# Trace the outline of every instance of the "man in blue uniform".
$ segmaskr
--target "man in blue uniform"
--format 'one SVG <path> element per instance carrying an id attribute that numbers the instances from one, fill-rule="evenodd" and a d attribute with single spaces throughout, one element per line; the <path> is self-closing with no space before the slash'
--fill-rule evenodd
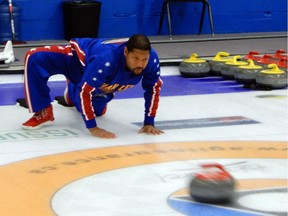
<path id="1" fill-rule="evenodd" d="M 56 74 L 63 74 L 67 79 L 67 85 L 64 95 L 65 100 L 68 105 L 73 106 L 81 113 L 86 127 L 90 130 L 91 135 L 102 138 L 116 138 L 115 134 L 99 127 L 96 122 L 96 117 L 105 114 L 107 107 L 107 103 L 113 99 L 115 92 L 125 90 L 132 87 L 141 81 L 144 92 L 145 105 L 144 126 L 140 129 L 139 133 L 156 134 L 160 134 L 164 132 L 154 126 L 154 120 L 157 111 L 162 83 L 160 76 L 160 69 L 158 57 L 154 49 L 152 49 L 149 39 L 143 35 L 137 34 L 130 37 L 128 41 L 106 41 L 102 39 L 81 38 L 72 39 L 69 45 L 65 46 L 48 46 L 40 48 L 32 49 L 26 54 L 25 61 L 25 73 L 24 82 L 26 101 L 30 112 L 35 113 L 27 122 L 23 123 L 23 129 L 37 129 L 54 122 L 53 109 L 47 84 L 49 77 Z"/>

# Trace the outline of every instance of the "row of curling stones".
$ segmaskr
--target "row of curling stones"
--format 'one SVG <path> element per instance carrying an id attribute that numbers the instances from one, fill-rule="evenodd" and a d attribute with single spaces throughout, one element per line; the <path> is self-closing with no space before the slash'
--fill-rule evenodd
<path id="1" fill-rule="evenodd" d="M 229 77 L 230 70 L 233 70 L 233 66 L 244 65 L 242 64 L 247 64 L 247 62 L 241 61 L 238 60 L 242 57 L 241 56 L 237 56 L 231 57 L 229 53 L 225 52 L 218 52 L 215 56 L 215 57 L 210 60 L 203 59 L 197 58 L 199 56 L 195 53 L 193 53 L 190 57 L 190 58 L 185 59 L 181 62 L 179 66 L 179 70 L 182 76 L 187 77 L 205 77 L 211 75 L 217 76 L 221 76 L 221 75 Z M 229 71 L 225 74 L 222 69 L 224 65 Z M 227 63 L 228 65 L 225 64 Z"/>
<path id="2" fill-rule="evenodd" d="M 221 72 L 223 67 L 227 62 L 231 62 L 231 64 L 226 66 L 228 67 L 232 66 L 241 65 L 244 63 L 239 61 L 238 61 L 241 57 L 239 56 L 231 57 L 229 53 L 225 52 L 218 52 L 215 56 L 215 57 L 210 60 L 202 59 L 198 58 L 198 54 L 194 53 L 190 56 L 190 58 L 185 59 L 181 62 L 179 66 L 179 70 L 182 76 L 187 77 L 194 78 L 201 77 L 205 77 L 210 75 L 221 76 L 222 74 Z M 228 74 L 227 72 L 227 76 L 229 76 Z"/>
<path id="3" fill-rule="evenodd" d="M 193 53 L 190 57 L 190 58 L 185 59 L 181 62 L 179 66 L 179 70 L 182 76 L 187 77 L 197 78 L 198 77 L 205 77 L 209 75 L 221 75 L 221 69 L 224 63 L 228 61 L 231 61 L 232 59 L 227 52 L 218 52 L 212 60 L 200 59 L 196 53 Z"/>
<path id="4" fill-rule="evenodd" d="M 246 59 L 251 59 L 256 62 L 260 64 L 267 65 L 273 63 L 279 64 L 283 64 L 284 66 L 285 62 L 287 67 L 288 55 L 285 50 L 281 49 L 279 49 L 273 54 L 268 54 L 260 55 L 260 53 L 256 51 L 251 51 L 243 58 Z"/>
<path id="5" fill-rule="evenodd" d="M 234 74 L 237 67 L 241 66 L 248 65 L 248 60 L 250 59 L 254 60 L 256 65 L 259 65 L 267 68 L 268 65 L 272 63 L 276 63 L 282 70 L 287 71 L 287 56 L 285 50 L 277 50 L 274 55 L 269 55 L 267 54 L 263 55 L 259 55 L 259 53 L 255 51 L 250 51 L 243 59 L 240 55 L 234 56 L 230 56 L 229 52 L 222 52 L 224 51 L 219 52 L 210 60 L 198 58 L 198 54 L 194 53 L 189 58 L 185 59 L 180 63 L 179 70 L 182 76 L 191 78 L 204 77 L 211 75 L 218 76 L 222 76 L 227 79 L 234 79 Z"/>
<path id="6" fill-rule="evenodd" d="M 233 80 L 242 69 L 251 70 L 260 69 L 264 70 L 264 68 L 268 68 L 268 61 L 266 61 L 267 55 L 265 55 L 261 58 L 265 59 L 262 61 L 256 61 L 255 65 L 253 60 L 253 62 L 249 61 L 252 59 L 247 58 L 243 58 L 239 55 L 234 56 L 228 59 L 226 56 L 229 56 L 229 53 L 221 52 L 216 55 L 217 56 L 213 61 L 219 62 L 218 63 L 217 72 L 216 70 L 217 75 L 220 75 L 226 79 L 230 79 Z M 286 66 L 286 64 L 280 64 L 285 62 L 287 60 L 283 59 L 278 60 L 280 61 L 271 61 L 270 65 L 272 63 L 273 63 L 277 65 L 277 66 L 281 68 Z M 225 53 L 225 58 L 222 57 L 221 54 Z"/>
<path id="7" fill-rule="evenodd" d="M 280 64 L 272 64 L 273 66 L 258 64 L 260 63 L 255 64 L 252 59 L 243 58 L 239 55 L 231 57 L 229 56 L 230 54 L 226 52 L 218 52 L 212 60 L 199 59 L 197 54 L 193 53 L 190 58 L 184 60 L 180 63 L 179 70 L 182 76 L 187 77 L 193 78 L 200 77 L 205 77 L 211 75 L 223 76 L 226 79 L 234 79 L 246 87 L 254 87 L 255 83 L 259 87 L 263 87 L 266 89 L 278 89 L 287 87 L 287 72 L 278 68 L 284 66 Z M 282 61 L 286 61 L 285 59 L 281 59 Z"/>
<path id="8" fill-rule="evenodd" d="M 205 164 L 201 165 L 202 170 L 199 172 L 194 174 L 194 176 L 191 181 L 189 187 L 190 196 L 196 201 L 199 202 L 214 204 L 218 204 L 227 203 L 232 201 L 235 195 L 236 181 L 228 171 L 226 171 L 222 165 L 217 163 L 210 164 Z"/>
<path id="9" fill-rule="evenodd" d="M 286 68 L 286 64 L 284 65 L 280 63 L 286 61 L 285 56 L 279 55 L 285 51 L 279 50 L 274 54 L 278 59 L 278 60 L 269 61 L 276 63 L 267 64 L 267 55 L 262 56 L 263 61 L 257 61 L 255 65 L 253 60 L 248 58 L 243 58 L 239 55 L 232 57 L 232 60 L 224 63 L 220 71 L 222 76 L 226 79 L 234 79 L 240 83 L 245 85 L 243 87 L 251 87 L 252 84 L 256 84 L 256 88 L 257 87 L 268 89 L 279 89 L 287 87 L 287 72 L 278 68 L 283 66 Z M 281 60 L 279 56 L 281 56 Z"/>
<path id="10" fill-rule="evenodd" d="M 265 56 L 264 54 L 260 60 L 254 60 L 255 64 L 265 67 L 266 67 L 270 64 L 275 63 L 273 64 L 277 64 L 277 66 L 286 71 L 287 71 L 287 67 L 288 67 L 287 63 L 287 59 L 283 58 L 282 59 L 272 58 L 274 57 L 268 54 L 265 54 Z M 253 61 L 253 58 L 251 58 L 243 57 L 246 59 L 252 59 Z"/>
<path id="11" fill-rule="evenodd" d="M 237 67 L 234 72 L 234 78 L 237 82 L 243 84 L 245 88 L 256 87 L 264 88 L 268 90 L 273 89 L 277 89 L 286 88 L 288 80 L 287 79 L 287 74 L 288 73 L 283 70 L 279 69 L 278 65 L 276 64 L 269 64 L 268 66 L 264 67 L 259 65 L 255 65 L 253 60 L 249 59 L 247 61 L 247 65 L 242 65 Z"/>

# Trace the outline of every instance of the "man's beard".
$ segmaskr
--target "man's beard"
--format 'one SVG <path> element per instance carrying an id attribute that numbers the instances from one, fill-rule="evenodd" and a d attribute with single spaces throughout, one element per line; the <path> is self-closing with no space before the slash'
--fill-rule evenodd
<path id="1" fill-rule="evenodd" d="M 132 72 L 137 75 L 141 74 L 144 69 L 142 67 L 138 67 L 133 69 L 132 68 Z"/>

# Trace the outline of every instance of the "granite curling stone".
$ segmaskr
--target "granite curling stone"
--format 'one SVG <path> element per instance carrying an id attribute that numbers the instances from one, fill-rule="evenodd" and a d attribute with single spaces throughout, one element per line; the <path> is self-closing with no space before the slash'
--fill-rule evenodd
<path id="1" fill-rule="evenodd" d="M 192 77 L 190 78 L 197 77 L 205 77 L 209 75 L 210 71 L 210 66 L 208 62 L 204 59 L 202 59 L 196 58 L 199 56 L 195 53 L 193 53 L 190 57 L 190 58 L 185 59 L 180 63 L 179 70 L 182 76 L 187 77 Z"/>
<path id="2" fill-rule="evenodd" d="M 268 69 L 263 70 L 258 73 L 256 77 L 256 83 L 258 86 L 270 89 L 279 89 L 286 88 L 287 86 L 287 73 L 284 71 L 279 69 L 277 65 L 278 64 L 269 64 L 268 67 Z"/>
<path id="3" fill-rule="evenodd" d="M 241 56 L 239 55 L 235 56 L 234 56 L 232 60 L 227 62 L 222 66 L 221 71 L 221 75 L 226 79 L 234 79 L 234 75 L 236 70 L 238 67 L 239 66 L 247 65 L 249 63 L 246 61 L 240 60 L 241 58 Z"/>
<path id="4" fill-rule="evenodd" d="M 235 72 L 234 75 L 235 80 L 240 83 L 245 85 L 249 85 L 256 84 L 256 77 L 258 73 L 262 70 L 263 70 L 263 67 L 258 65 L 255 65 L 253 60 L 252 59 L 248 59 L 248 65 L 246 65 L 238 66 L 238 67 Z"/>
<path id="5" fill-rule="evenodd" d="M 235 180 L 230 173 L 225 170 L 222 165 L 218 164 L 207 164 L 201 166 L 203 170 L 198 173 L 196 173 L 189 186 L 190 192 L 191 197 L 196 201 L 205 203 L 218 204 L 230 202 L 233 200 L 235 193 L 235 184 L 236 186 Z"/>
<path id="6" fill-rule="evenodd" d="M 215 56 L 215 57 L 208 61 L 210 65 L 210 73 L 213 75 L 217 76 L 221 76 L 221 70 L 223 65 L 227 62 L 232 60 L 232 57 L 229 57 L 230 54 L 226 52 L 218 52 Z"/>

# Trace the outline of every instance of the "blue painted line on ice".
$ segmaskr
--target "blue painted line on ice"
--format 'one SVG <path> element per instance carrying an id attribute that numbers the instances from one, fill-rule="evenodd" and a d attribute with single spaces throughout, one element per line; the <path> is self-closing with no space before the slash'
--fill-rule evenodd
<path id="1" fill-rule="evenodd" d="M 185 78 L 180 75 L 175 76 L 163 76 L 162 79 L 164 83 L 162 89 L 161 96 L 173 96 L 207 94 L 225 93 L 240 92 L 252 91 L 244 88 L 235 81 L 228 81 L 220 77 L 189 78 Z M 23 83 L 11 83 L 9 84 L 0 84 L 0 105 L 11 105 L 16 104 L 16 99 L 24 97 L 24 90 Z M 143 97 L 143 90 L 140 83 L 134 87 L 123 92 L 119 92 L 115 94 L 115 99 L 138 98 Z M 49 82 L 50 94 L 53 99 L 57 96 L 62 96 L 65 88 L 66 82 L 64 81 L 52 81 L 54 82 Z"/>
<path id="2" fill-rule="evenodd" d="M 223 117 L 206 118 L 194 119 L 175 120 L 163 121 L 157 121 L 157 128 L 164 130 L 175 129 L 196 128 L 206 127 L 223 126 L 239 125 L 250 124 L 255 124 L 260 123 L 252 119 L 247 118 L 242 116 L 227 116 Z M 140 122 L 135 122 L 137 123 L 132 123 L 142 128 L 143 124 L 144 123 Z"/>

